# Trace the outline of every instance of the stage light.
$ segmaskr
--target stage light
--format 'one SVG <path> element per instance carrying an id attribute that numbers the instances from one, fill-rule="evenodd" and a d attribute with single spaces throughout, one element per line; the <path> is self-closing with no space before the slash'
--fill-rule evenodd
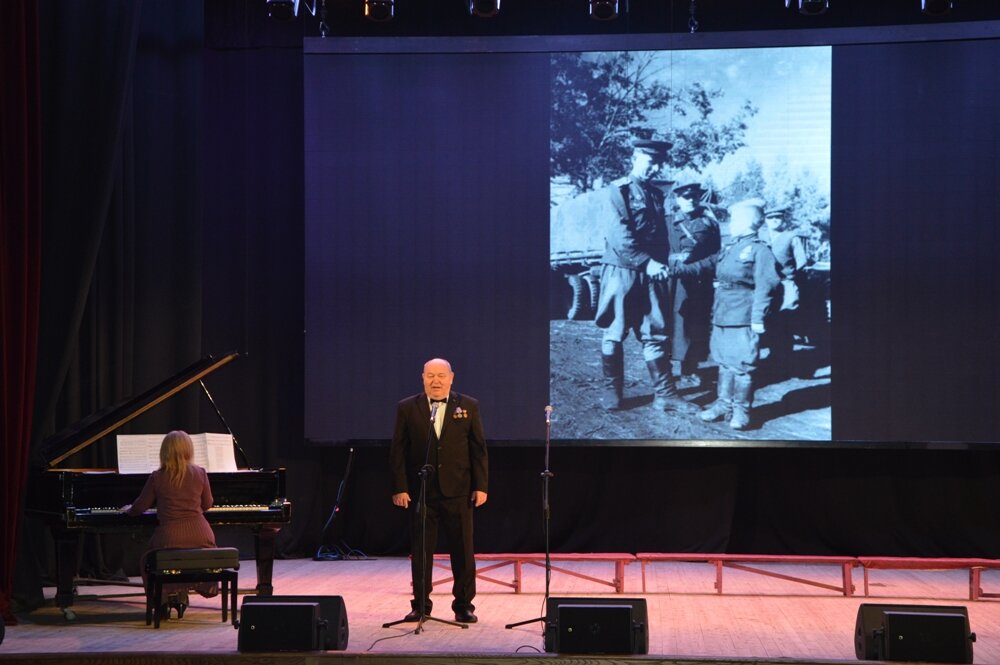
<path id="1" fill-rule="evenodd" d="M 492 17 L 498 15 L 500 8 L 500 0 L 468 0 L 468 10 L 470 15 L 482 17 Z"/>
<path id="2" fill-rule="evenodd" d="M 954 6 L 952 0 L 921 0 L 921 12 L 926 15 L 931 16 L 943 16 L 948 14 Z"/>
<path id="3" fill-rule="evenodd" d="M 297 0 L 266 0 L 267 15 L 272 18 L 280 20 L 288 20 L 297 14 Z"/>
<path id="4" fill-rule="evenodd" d="M 619 4 L 618 0 L 589 0 L 589 14 L 591 18 L 602 21 L 613 20 L 617 18 L 619 14 Z"/>
<path id="5" fill-rule="evenodd" d="M 395 0 L 365 0 L 364 7 L 364 16 L 371 21 L 380 22 L 390 21 L 394 16 L 394 8 Z"/>
<path id="6" fill-rule="evenodd" d="M 829 9 L 829 0 L 785 0 L 786 9 L 791 7 L 793 4 L 797 5 L 798 10 L 801 14 L 810 15 L 816 15 L 824 13 Z"/>

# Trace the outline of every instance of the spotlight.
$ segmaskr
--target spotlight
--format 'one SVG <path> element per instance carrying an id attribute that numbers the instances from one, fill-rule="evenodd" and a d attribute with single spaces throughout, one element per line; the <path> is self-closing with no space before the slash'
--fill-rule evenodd
<path id="1" fill-rule="evenodd" d="M 921 12 L 926 15 L 931 16 L 943 16 L 948 14 L 954 6 L 952 0 L 921 0 Z"/>
<path id="2" fill-rule="evenodd" d="M 286 20 L 290 19 L 297 14 L 297 0 L 266 0 L 267 15 L 272 18 L 280 20 Z"/>
<path id="3" fill-rule="evenodd" d="M 468 0 L 468 10 L 470 15 L 481 17 L 492 17 L 498 15 L 500 8 L 500 0 Z"/>
<path id="4" fill-rule="evenodd" d="M 829 9 L 829 0 L 785 0 L 786 9 L 796 4 L 800 13 L 806 15 L 816 15 L 824 13 Z"/>
<path id="5" fill-rule="evenodd" d="M 590 17 L 596 20 L 607 21 L 617 19 L 619 12 L 619 4 L 618 0 L 589 0 L 589 11 Z"/>
<path id="6" fill-rule="evenodd" d="M 394 16 L 394 8 L 395 0 L 365 0 L 364 7 L 364 16 L 371 21 L 380 22 L 390 21 Z"/>

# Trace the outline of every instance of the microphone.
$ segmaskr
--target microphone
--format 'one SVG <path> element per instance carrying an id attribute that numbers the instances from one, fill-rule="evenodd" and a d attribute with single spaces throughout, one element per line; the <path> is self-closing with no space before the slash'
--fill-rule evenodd
<path id="1" fill-rule="evenodd" d="M 547 425 L 550 424 L 551 415 L 553 411 L 553 407 L 551 405 L 547 405 L 544 409 L 545 415 L 545 420 Z"/>

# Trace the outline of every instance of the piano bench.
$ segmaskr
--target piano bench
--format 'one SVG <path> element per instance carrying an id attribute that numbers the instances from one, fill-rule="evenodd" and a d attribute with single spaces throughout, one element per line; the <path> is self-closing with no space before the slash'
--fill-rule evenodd
<path id="1" fill-rule="evenodd" d="M 148 585 L 146 608 L 146 625 L 153 624 L 154 628 L 160 628 L 163 584 L 217 582 L 221 584 L 222 622 L 228 621 L 231 609 L 233 626 L 237 624 L 237 609 L 239 554 L 238 548 L 223 548 L 167 549 L 154 550 L 148 554 L 145 565 Z"/>

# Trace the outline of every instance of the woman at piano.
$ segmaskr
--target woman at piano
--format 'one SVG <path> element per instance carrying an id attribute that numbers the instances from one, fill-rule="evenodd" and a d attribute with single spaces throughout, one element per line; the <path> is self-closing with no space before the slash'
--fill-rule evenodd
<path id="1" fill-rule="evenodd" d="M 208 476 L 204 468 L 192 463 L 194 452 L 192 440 L 186 432 L 178 430 L 165 435 L 159 451 L 160 467 L 151 473 L 138 497 L 133 503 L 120 509 L 126 514 L 136 516 L 155 507 L 157 512 L 157 525 L 140 563 L 146 594 L 150 593 L 146 572 L 146 557 L 154 550 L 165 548 L 203 548 L 216 546 L 214 533 L 204 514 L 214 503 Z M 218 594 L 218 583 L 200 583 L 192 585 L 176 584 L 163 586 L 163 591 L 168 600 L 160 612 L 163 617 L 169 618 L 171 609 L 176 610 L 178 618 L 182 617 L 188 603 L 188 592 L 192 590 L 207 598 Z"/>

